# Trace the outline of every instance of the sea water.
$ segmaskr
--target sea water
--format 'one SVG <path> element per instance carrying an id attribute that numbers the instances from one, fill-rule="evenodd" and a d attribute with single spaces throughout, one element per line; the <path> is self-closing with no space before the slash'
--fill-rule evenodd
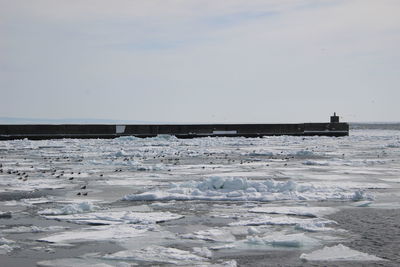
<path id="1" fill-rule="evenodd" d="M 399 241 L 399 234 L 395 231 L 400 203 L 400 128 L 398 124 L 355 124 L 347 137 L 325 137 L 277 136 L 258 138 L 216 138 L 178 139 L 172 136 L 163 136 L 143 139 L 132 137 L 112 139 L 73 139 L 37 141 L 19 140 L 0 142 L 0 261 L 7 265 L 71 266 L 193 265 L 210 266 L 249 266 L 300 265 L 344 262 L 348 265 L 367 264 L 398 265 L 400 261 L 392 244 Z M 385 222 L 393 233 L 388 236 L 385 229 Z"/>

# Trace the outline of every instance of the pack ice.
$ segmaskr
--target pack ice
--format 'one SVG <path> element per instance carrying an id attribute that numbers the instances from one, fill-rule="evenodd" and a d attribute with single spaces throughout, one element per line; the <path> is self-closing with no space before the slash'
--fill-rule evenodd
<path id="1" fill-rule="evenodd" d="M 281 200 L 352 200 L 372 199 L 370 196 L 359 190 L 351 191 L 337 187 L 318 187 L 308 184 L 303 184 L 292 181 L 276 181 L 272 179 L 268 179 L 265 181 L 253 181 L 243 177 L 224 177 L 217 176 L 205 178 L 201 181 L 194 181 L 178 183 L 171 183 L 169 188 L 165 190 L 155 190 L 138 194 L 127 195 L 122 199 L 131 201 L 190 200 L 221 201 L 256 201 L 267 202 Z"/>

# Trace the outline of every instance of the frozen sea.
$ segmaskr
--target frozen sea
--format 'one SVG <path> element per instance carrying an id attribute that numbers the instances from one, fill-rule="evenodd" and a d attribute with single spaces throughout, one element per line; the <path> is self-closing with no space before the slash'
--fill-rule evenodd
<path id="1" fill-rule="evenodd" d="M 131 137 L 112 139 L 71 139 L 38 141 L 20 140 L 0 141 L 0 266 L 261 266 L 400 266 L 400 124 L 361 124 L 353 125 L 349 137 L 300 137 L 282 136 L 258 138 L 212 138 L 180 139 L 170 136 L 142 139 Z"/>

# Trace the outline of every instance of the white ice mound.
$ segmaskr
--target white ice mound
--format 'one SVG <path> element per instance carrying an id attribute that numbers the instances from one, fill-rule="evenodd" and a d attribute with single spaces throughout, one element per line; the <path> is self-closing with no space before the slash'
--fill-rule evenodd
<path id="1" fill-rule="evenodd" d="M 303 233 L 295 234 L 288 234 L 288 235 L 280 233 L 274 233 L 274 234 L 263 236 L 262 237 L 256 236 L 248 236 L 246 242 L 246 243 L 250 244 L 259 245 L 269 245 L 275 247 L 294 247 L 313 246 L 319 243 L 316 239 L 307 236 Z"/>
<path id="2" fill-rule="evenodd" d="M 300 257 L 301 259 L 309 261 L 380 261 L 385 260 L 375 256 L 361 252 L 351 249 L 339 243 L 338 245 L 330 247 L 325 247 L 319 250 L 314 251 L 310 253 L 303 253 Z"/>
<path id="3" fill-rule="evenodd" d="M 229 230 L 214 228 L 212 229 L 204 230 L 195 232 L 193 233 L 185 234 L 181 235 L 182 238 L 189 239 L 199 239 L 207 241 L 222 242 L 234 242 L 235 238 L 232 233 Z"/>
<path id="4" fill-rule="evenodd" d="M 104 211 L 100 212 L 96 212 L 79 214 L 57 215 L 45 216 L 45 218 L 66 221 L 75 223 L 80 224 L 99 225 L 122 224 L 142 224 L 147 225 L 167 221 L 178 219 L 183 217 L 182 215 L 176 214 L 169 212 L 144 212 L 122 211 Z"/>
<path id="5" fill-rule="evenodd" d="M 337 187 L 316 187 L 312 185 L 301 184 L 291 181 L 276 181 L 272 179 L 261 181 L 251 181 L 246 178 L 236 177 L 217 177 L 208 177 L 201 181 L 194 181 L 182 183 L 172 183 L 169 188 L 162 190 L 157 190 L 136 194 L 126 195 L 123 200 L 139 201 L 172 200 L 198 200 L 221 201 L 263 201 L 265 202 L 277 200 L 324 200 L 329 199 L 352 200 L 369 196 L 350 191 Z"/>
<path id="6" fill-rule="evenodd" d="M 82 202 L 78 203 L 74 203 L 66 205 L 58 209 L 48 209 L 37 212 L 41 215 L 60 215 L 75 214 L 89 212 L 96 210 L 98 207 L 94 205 L 90 202 Z"/>
<path id="7" fill-rule="evenodd" d="M 195 255 L 187 251 L 182 250 L 174 248 L 170 248 L 159 246 L 154 245 L 138 250 L 129 250 L 121 251 L 111 254 L 105 255 L 104 258 L 110 260 L 138 261 L 144 262 L 163 263 L 167 263 L 177 265 L 185 265 L 207 261 L 207 259 L 203 257 Z"/>

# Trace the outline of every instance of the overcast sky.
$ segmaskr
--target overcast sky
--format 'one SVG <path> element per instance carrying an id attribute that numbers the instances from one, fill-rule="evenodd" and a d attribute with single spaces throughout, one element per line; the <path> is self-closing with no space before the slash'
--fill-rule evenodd
<path id="1" fill-rule="evenodd" d="M 0 116 L 59 119 L 68 118 L 82 118 L 171 122 L 286 122 L 326 121 L 335 110 L 345 121 L 400 121 L 400 0 L 394 0 L 154 0 L 0 0 Z"/>

